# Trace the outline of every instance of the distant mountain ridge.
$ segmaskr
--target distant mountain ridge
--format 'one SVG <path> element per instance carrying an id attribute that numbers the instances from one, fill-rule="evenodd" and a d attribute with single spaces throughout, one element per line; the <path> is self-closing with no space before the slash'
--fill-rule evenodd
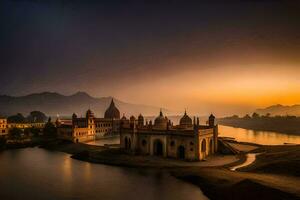
<path id="1" fill-rule="evenodd" d="M 265 115 L 265 114 L 269 113 L 273 116 L 280 115 L 289 115 L 300 116 L 300 105 L 297 104 L 289 106 L 285 106 L 280 104 L 276 104 L 278 105 L 274 105 L 264 108 L 255 110 L 257 111 L 254 111 L 261 115 Z"/>
<path id="2" fill-rule="evenodd" d="M 35 93 L 24 96 L 19 96 L 17 97 L 5 95 L 0 95 L 0 114 L 4 116 L 12 115 L 18 113 L 27 114 L 32 111 L 36 110 L 44 112 L 47 116 L 56 116 L 57 114 L 61 116 L 71 116 L 75 112 L 79 116 L 85 114 L 86 110 L 90 108 L 94 112 L 97 117 L 103 117 L 105 111 L 108 106 L 113 98 L 122 115 L 124 112 L 127 117 L 131 115 L 137 115 L 141 113 L 144 115 L 157 115 L 160 108 L 153 106 L 134 104 L 124 102 L 119 100 L 112 97 L 105 97 L 95 98 L 84 92 L 78 92 L 72 95 L 67 96 L 54 92 L 45 92 L 41 93 Z M 170 114 L 170 111 L 166 109 L 162 109 L 166 114 Z"/>

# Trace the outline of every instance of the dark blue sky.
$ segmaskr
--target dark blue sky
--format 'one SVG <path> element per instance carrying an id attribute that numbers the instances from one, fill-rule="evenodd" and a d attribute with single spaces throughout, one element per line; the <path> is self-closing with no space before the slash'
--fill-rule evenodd
<path id="1" fill-rule="evenodd" d="M 223 62 L 227 65 L 238 65 L 242 68 L 250 64 L 261 65 L 281 63 L 294 66 L 299 64 L 300 40 L 300 7 L 296 0 L 285 3 L 278 1 L 226 1 L 227 3 L 220 1 L 196 3 L 196 1 L 174 1 L 149 3 L 141 3 L 141 1 L 109 1 L 112 3 L 99 3 L 99 1 L 47 1 L 39 0 L 25 1 L 17 0 L 13 1 L 3 0 L 0 4 L 0 65 L 1 69 L 0 94 L 21 95 L 33 92 L 54 91 L 69 94 L 79 90 L 88 92 L 95 96 L 107 96 L 112 95 L 133 101 L 124 94 L 129 91 L 130 95 L 136 90 L 136 85 L 144 85 L 150 87 L 149 83 L 164 80 L 168 82 L 168 78 L 192 70 L 217 70 L 222 67 Z M 174 81 L 169 83 L 174 86 Z"/>

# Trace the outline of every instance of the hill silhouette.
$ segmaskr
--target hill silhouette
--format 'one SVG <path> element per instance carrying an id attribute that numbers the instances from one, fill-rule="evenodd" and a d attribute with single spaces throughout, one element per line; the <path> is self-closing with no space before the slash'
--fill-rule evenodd
<path id="1" fill-rule="evenodd" d="M 255 112 L 261 115 L 267 115 L 265 114 L 269 113 L 274 116 L 279 115 L 287 115 L 296 116 L 300 116 L 300 105 L 294 104 L 296 105 L 286 106 L 280 104 L 276 104 L 278 105 L 273 105 L 265 108 L 259 109 L 258 108 Z"/>
<path id="2" fill-rule="evenodd" d="M 44 92 L 42 93 L 36 93 L 17 97 L 5 95 L 0 95 L 0 114 L 3 116 L 7 116 L 19 113 L 26 115 L 32 111 L 36 110 L 44 112 L 47 116 L 56 116 L 57 114 L 61 116 L 71 116 L 75 111 L 79 116 L 85 114 L 86 110 L 90 108 L 94 112 L 97 117 L 103 117 L 104 113 L 106 109 L 109 105 L 113 97 L 101 97 L 99 98 L 93 97 L 88 94 L 84 92 L 78 92 L 72 95 L 67 96 L 54 92 Z M 127 103 L 114 98 L 115 104 L 119 109 L 122 116 L 124 112 L 127 117 L 131 115 L 137 115 L 141 113 L 144 115 L 157 115 L 160 108 L 153 106 L 142 105 L 136 104 Z M 164 112 L 168 114 L 171 112 L 166 109 L 163 109 Z"/>

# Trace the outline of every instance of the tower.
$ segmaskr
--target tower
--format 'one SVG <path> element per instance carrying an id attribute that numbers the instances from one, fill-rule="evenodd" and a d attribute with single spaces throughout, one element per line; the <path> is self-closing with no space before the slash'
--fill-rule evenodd
<path id="1" fill-rule="evenodd" d="M 209 126 L 210 127 L 214 127 L 215 125 L 215 117 L 212 113 L 209 117 L 209 124 L 208 122 Z"/>
<path id="2" fill-rule="evenodd" d="M 138 126 L 140 127 L 144 126 L 144 117 L 140 114 L 138 117 Z"/>
<path id="3" fill-rule="evenodd" d="M 209 127 L 212 128 L 213 128 L 213 132 L 214 144 L 214 152 L 217 152 L 218 148 L 218 125 L 215 124 L 215 117 L 212 113 L 209 117 Z"/>
<path id="4" fill-rule="evenodd" d="M 95 135 L 95 127 L 94 118 L 94 114 L 89 108 L 86 113 L 86 119 L 88 131 L 88 135 Z"/>

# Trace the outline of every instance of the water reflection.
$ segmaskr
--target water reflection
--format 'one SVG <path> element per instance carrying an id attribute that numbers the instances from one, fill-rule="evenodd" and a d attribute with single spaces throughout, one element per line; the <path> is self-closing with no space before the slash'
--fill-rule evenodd
<path id="1" fill-rule="evenodd" d="M 126 199 L 137 200 L 143 199 L 147 200 L 154 199 L 174 199 L 178 200 L 207 199 L 198 187 L 176 179 L 162 172 L 147 170 L 143 170 L 131 169 L 95 164 L 88 163 L 72 159 L 66 154 L 58 152 L 52 152 L 37 148 L 29 148 L 27 149 L 11 150 L 0 153 L 0 161 L 1 165 L 0 176 L 0 199 L 55 199 L 59 200 L 72 199 L 97 199 L 122 200 Z"/>
<path id="2" fill-rule="evenodd" d="M 116 137 L 103 138 L 101 139 L 89 142 L 87 144 L 99 146 L 103 146 L 107 144 L 119 144 L 120 142 L 120 137 L 116 136 Z"/>
<path id="3" fill-rule="evenodd" d="M 238 128 L 227 126 L 219 125 L 219 135 L 225 137 L 232 137 L 241 142 L 247 142 L 260 144 L 271 145 L 278 145 L 286 143 L 300 144 L 300 136 L 294 135 L 289 135 L 287 134 L 268 131 L 258 131 L 240 128 Z"/>
<path id="4" fill-rule="evenodd" d="M 250 153 L 246 155 L 246 159 L 244 163 L 238 165 L 231 168 L 232 171 L 234 171 L 240 168 L 245 167 L 251 164 L 255 161 L 256 157 L 257 154 L 254 153 Z"/>

